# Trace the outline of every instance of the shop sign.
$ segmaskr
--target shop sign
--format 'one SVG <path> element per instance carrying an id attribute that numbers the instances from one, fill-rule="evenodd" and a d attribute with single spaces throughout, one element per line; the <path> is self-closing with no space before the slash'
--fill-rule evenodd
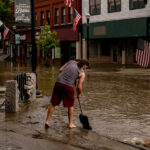
<path id="1" fill-rule="evenodd" d="M 22 26 L 27 25 L 31 25 L 31 5 L 30 0 L 15 0 L 15 11 L 14 9 L 15 13 L 15 21 L 16 25 L 20 25 Z"/>
<path id="2" fill-rule="evenodd" d="M 15 42 L 16 44 L 20 44 L 20 34 L 15 34 Z"/>
<path id="3" fill-rule="evenodd" d="M 9 42 L 7 41 L 6 40 L 5 45 L 8 46 Z"/>
<path id="4" fill-rule="evenodd" d="M 20 40 L 22 41 L 26 40 L 26 34 L 22 35 L 20 35 Z"/>

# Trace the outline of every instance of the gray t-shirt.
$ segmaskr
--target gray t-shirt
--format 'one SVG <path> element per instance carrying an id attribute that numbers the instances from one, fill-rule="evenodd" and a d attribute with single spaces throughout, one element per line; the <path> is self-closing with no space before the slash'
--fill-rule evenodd
<path id="1" fill-rule="evenodd" d="M 56 81 L 57 82 L 58 82 L 71 86 L 73 86 L 78 78 L 79 78 L 79 74 L 82 72 L 84 72 L 84 71 L 83 69 L 78 67 L 77 62 L 73 60 L 72 60 L 68 62 L 64 69 L 59 75 Z"/>

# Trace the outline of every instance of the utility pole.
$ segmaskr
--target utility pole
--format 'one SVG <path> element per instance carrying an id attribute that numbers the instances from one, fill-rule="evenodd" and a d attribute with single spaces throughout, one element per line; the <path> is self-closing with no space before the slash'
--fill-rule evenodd
<path id="1" fill-rule="evenodd" d="M 37 57 L 37 52 L 35 44 L 35 17 L 34 4 L 34 0 L 31 0 L 31 31 L 32 45 L 32 72 L 34 72 L 36 73 Z"/>

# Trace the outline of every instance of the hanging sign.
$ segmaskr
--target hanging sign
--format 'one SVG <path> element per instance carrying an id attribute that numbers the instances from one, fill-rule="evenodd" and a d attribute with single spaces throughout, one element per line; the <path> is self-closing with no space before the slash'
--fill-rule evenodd
<path id="1" fill-rule="evenodd" d="M 20 44 L 20 34 L 15 34 L 15 42 L 16 44 Z"/>
<path id="2" fill-rule="evenodd" d="M 30 0 L 15 0 L 15 11 L 14 9 L 15 15 L 15 21 L 16 25 L 26 26 L 27 25 L 31 25 L 31 5 Z"/>

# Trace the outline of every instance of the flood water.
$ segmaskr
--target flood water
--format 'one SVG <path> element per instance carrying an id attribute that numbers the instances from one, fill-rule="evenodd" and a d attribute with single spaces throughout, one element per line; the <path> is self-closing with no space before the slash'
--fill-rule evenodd
<path id="1" fill-rule="evenodd" d="M 86 78 L 83 87 L 83 93 L 81 99 L 81 104 L 83 108 L 83 113 L 87 115 L 89 119 L 90 123 L 92 127 L 92 132 L 101 135 L 107 136 L 124 141 L 132 141 L 134 138 L 144 140 L 150 137 L 150 82 L 148 74 L 140 75 L 139 76 L 136 72 L 132 75 L 128 74 L 120 73 L 120 69 L 115 69 L 110 67 L 94 68 L 94 67 L 86 71 Z M 41 103 L 42 108 L 49 103 L 49 99 L 51 95 L 52 89 L 58 74 L 59 67 L 54 66 L 49 68 L 41 66 L 37 67 L 38 81 L 38 89 L 41 90 L 45 98 L 45 102 Z M 60 139 L 65 140 L 64 136 L 63 127 L 67 125 L 68 120 L 67 115 L 67 110 L 63 109 L 63 107 L 59 106 L 55 110 L 51 120 L 51 125 L 53 130 L 48 133 L 54 139 Z M 6 79 L 7 80 L 13 79 L 14 75 L 21 72 L 30 72 L 32 67 L 24 67 L 18 66 L 12 67 L 10 63 L 0 63 L 0 86 L 5 86 Z M 75 124 L 81 126 L 78 117 L 80 111 L 77 99 L 75 103 L 74 122 Z M 39 109 L 39 113 L 38 122 L 44 122 L 46 111 L 45 109 Z M 80 134 L 79 131 L 75 131 L 76 136 Z M 70 133 L 66 133 L 65 132 L 66 136 Z M 79 136 L 85 136 L 84 134 Z M 43 125 L 39 125 L 40 127 Z"/>

